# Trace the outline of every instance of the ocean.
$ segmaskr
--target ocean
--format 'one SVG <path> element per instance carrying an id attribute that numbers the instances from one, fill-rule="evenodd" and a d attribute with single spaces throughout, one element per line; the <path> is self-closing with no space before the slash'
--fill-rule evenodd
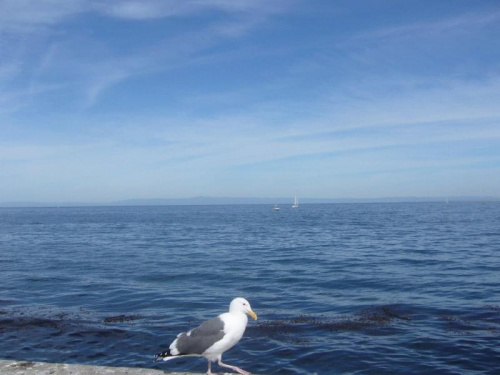
<path id="1" fill-rule="evenodd" d="M 0 208 L 0 359 L 8 359 L 156 368 L 164 370 L 206 372 L 206 361 L 200 357 L 153 363 L 154 354 L 167 348 L 178 333 L 194 327 L 204 320 L 226 311 L 233 297 L 247 297 L 260 319 L 250 321 L 241 343 L 223 355 L 223 360 L 256 374 L 499 374 L 500 365 L 500 203 L 435 203 L 341 204 L 302 205 L 296 210 L 285 204 L 276 213 L 267 205 L 36 208 Z"/>

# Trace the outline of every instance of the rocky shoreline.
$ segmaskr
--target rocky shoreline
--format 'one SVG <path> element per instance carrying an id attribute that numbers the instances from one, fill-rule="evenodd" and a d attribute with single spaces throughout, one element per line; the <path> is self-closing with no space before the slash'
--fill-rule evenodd
<path id="1" fill-rule="evenodd" d="M 51 363 L 24 361 L 0 360 L 0 374 L 5 375 L 166 375 L 199 375 L 199 374 L 184 372 L 174 372 L 150 369 L 140 368 L 114 367 L 83 365 L 73 364 Z"/>

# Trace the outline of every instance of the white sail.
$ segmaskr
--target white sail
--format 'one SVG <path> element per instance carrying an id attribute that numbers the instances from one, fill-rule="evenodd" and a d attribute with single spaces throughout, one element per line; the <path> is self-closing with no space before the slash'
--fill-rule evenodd
<path id="1" fill-rule="evenodd" d="M 298 206 L 298 200 L 296 195 L 295 193 L 294 202 L 292 206 L 292 208 L 298 208 L 299 204 Z"/>

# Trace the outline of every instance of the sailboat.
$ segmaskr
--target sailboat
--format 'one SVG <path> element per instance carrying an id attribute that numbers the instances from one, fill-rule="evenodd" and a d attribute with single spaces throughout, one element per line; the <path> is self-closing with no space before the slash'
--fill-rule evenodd
<path id="1" fill-rule="evenodd" d="M 278 205 L 276 203 L 272 209 L 274 211 L 279 211 L 280 209 Z"/>
<path id="2" fill-rule="evenodd" d="M 296 195 L 295 193 L 294 202 L 292 206 L 292 208 L 297 208 L 299 207 L 298 200 Z"/>

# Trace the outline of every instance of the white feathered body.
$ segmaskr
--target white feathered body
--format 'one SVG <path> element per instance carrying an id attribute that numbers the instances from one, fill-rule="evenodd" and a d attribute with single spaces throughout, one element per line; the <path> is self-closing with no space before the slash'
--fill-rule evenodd
<path id="1" fill-rule="evenodd" d="M 228 350 L 238 343 L 242 337 L 245 331 L 248 321 L 248 317 L 244 314 L 239 312 L 233 313 L 228 312 L 220 315 L 219 317 L 224 323 L 224 337 L 215 343 L 203 353 L 203 357 L 207 358 L 207 360 L 214 361 L 224 352 Z"/>

